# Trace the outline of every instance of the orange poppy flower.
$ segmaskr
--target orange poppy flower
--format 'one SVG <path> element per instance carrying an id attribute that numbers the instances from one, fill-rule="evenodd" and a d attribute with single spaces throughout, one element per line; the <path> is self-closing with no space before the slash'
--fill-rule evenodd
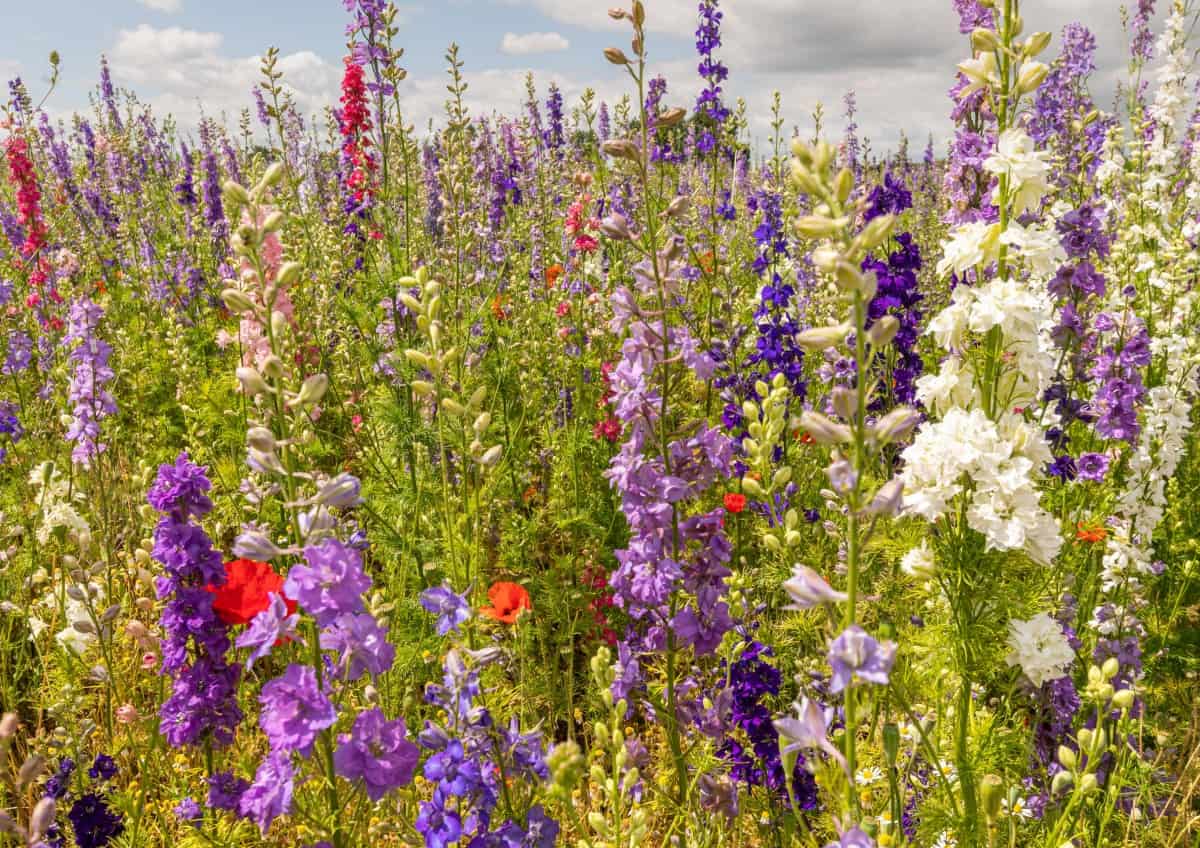
<path id="1" fill-rule="evenodd" d="M 508 316 L 508 312 L 504 309 L 505 299 L 502 295 L 497 294 L 491 302 L 491 310 L 494 316 L 498 320 L 505 320 Z"/>
<path id="2" fill-rule="evenodd" d="M 510 582 L 500 581 L 493 584 L 488 591 L 488 597 L 493 606 L 481 608 L 480 612 L 485 616 L 506 624 L 511 624 L 515 623 L 522 610 L 532 610 L 530 596 L 526 589 L 518 584 Z"/>
<path id="3" fill-rule="evenodd" d="M 1107 536 L 1107 530 L 1102 526 L 1098 525 L 1090 526 L 1081 521 L 1077 523 L 1076 539 L 1081 542 L 1088 543 L 1095 543 L 1104 541 Z"/>
<path id="4" fill-rule="evenodd" d="M 544 275 L 547 290 L 553 288 L 556 284 L 559 277 L 563 274 L 564 270 L 563 266 L 558 263 L 554 263 L 545 269 Z"/>
<path id="5" fill-rule="evenodd" d="M 713 251 L 706 251 L 706 252 L 699 257 L 699 262 L 700 266 L 705 273 L 710 274 L 715 270 L 715 259 Z"/>

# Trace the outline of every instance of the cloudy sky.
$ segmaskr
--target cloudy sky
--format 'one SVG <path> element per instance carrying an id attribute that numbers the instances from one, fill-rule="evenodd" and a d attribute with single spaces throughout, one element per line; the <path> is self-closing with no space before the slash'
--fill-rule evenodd
<path id="1" fill-rule="evenodd" d="M 303 108 L 317 110 L 336 102 L 347 17 L 341 0 L 58 0 L 54 2 L 0 2 L 0 76 L 22 75 L 36 98 L 47 88 L 47 54 L 57 49 L 62 57 L 61 81 L 46 105 L 56 115 L 86 108 L 101 54 L 108 55 L 117 85 L 133 89 L 160 114 L 173 113 L 183 127 L 193 125 L 201 112 L 236 119 L 258 77 L 259 56 L 271 45 L 281 50 L 280 66 Z M 823 102 L 830 132 L 841 133 L 842 96 L 853 88 L 858 99 L 860 132 L 878 148 L 892 148 L 903 129 L 918 147 L 931 132 L 939 141 L 948 135 L 946 90 L 966 49 L 950 0 L 724 0 L 724 44 L 719 54 L 732 71 L 726 89 L 729 99 L 745 97 L 756 137 L 766 139 L 772 91 L 781 91 L 787 120 L 807 130 L 814 105 Z M 514 111 L 524 96 L 523 75 L 533 70 L 541 91 L 553 79 L 571 103 L 588 85 L 610 101 L 628 88 L 621 76 L 599 54 L 607 44 L 626 47 L 626 30 L 605 15 L 613 0 L 406 0 L 400 4 L 400 43 L 409 74 L 403 92 L 410 118 L 421 127 L 438 112 L 445 97 L 444 52 L 451 40 L 461 45 L 473 111 Z M 1092 87 L 1099 101 L 1106 104 L 1124 71 L 1125 41 L 1120 0 L 1027 0 L 1022 9 L 1028 30 L 1049 30 L 1056 36 L 1046 55 L 1056 55 L 1058 34 L 1065 23 L 1082 20 L 1097 35 L 1099 71 Z M 646 0 L 653 70 L 669 78 L 669 102 L 690 106 L 698 89 L 694 59 L 695 0 Z"/>

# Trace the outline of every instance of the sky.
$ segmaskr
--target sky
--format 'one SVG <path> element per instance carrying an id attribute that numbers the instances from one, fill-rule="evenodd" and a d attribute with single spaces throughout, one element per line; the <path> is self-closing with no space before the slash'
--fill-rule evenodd
<path id="1" fill-rule="evenodd" d="M 133 91 L 161 117 L 170 112 L 182 128 L 194 127 L 202 113 L 235 124 L 259 76 L 259 59 L 269 46 L 280 49 L 279 66 L 303 110 L 316 113 L 337 102 L 347 18 L 342 0 L 63 0 L 40 2 L 0 1 L 0 77 L 22 76 L 37 101 L 47 90 L 49 51 L 61 53 L 61 77 L 45 106 L 56 117 L 87 109 L 102 54 L 108 56 L 116 85 Z M 917 150 L 931 134 L 940 143 L 950 135 L 947 94 L 957 62 L 967 57 L 967 40 L 959 34 L 952 0 L 723 0 L 723 44 L 718 54 L 731 71 L 724 91 L 728 102 L 744 97 L 757 143 L 768 138 L 772 93 L 780 90 L 787 124 L 811 133 L 811 114 L 818 101 L 824 105 L 827 135 L 841 135 L 844 94 L 856 92 L 859 134 L 877 150 L 893 150 L 903 130 Z M 473 113 L 516 112 L 524 98 L 524 76 L 532 70 L 542 97 L 550 80 L 558 84 L 570 106 L 588 86 L 611 103 L 631 89 L 627 78 L 600 55 L 606 45 L 628 48 L 628 25 L 610 21 L 605 10 L 619 0 L 407 0 L 399 2 L 401 63 L 410 74 L 401 91 L 407 119 L 422 130 L 439 115 L 446 96 L 445 51 L 451 40 L 459 44 L 469 86 L 467 101 Z M 1045 30 L 1054 34 L 1046 59 L 1055 56 L 1063 25 L 1081 20 L 1097 35 L 1097 69 L 1092 88 L 1098 103 L 1107 105 L 1125 71 L 1126 43 L 1119 0 L 1026 0 L 1022 7 L 1028 31 Z M 696 0 L 646 0 L 650 69 L 669 80 L 666 103 L 691 107 L 700 87 L 695 68 Z"/>

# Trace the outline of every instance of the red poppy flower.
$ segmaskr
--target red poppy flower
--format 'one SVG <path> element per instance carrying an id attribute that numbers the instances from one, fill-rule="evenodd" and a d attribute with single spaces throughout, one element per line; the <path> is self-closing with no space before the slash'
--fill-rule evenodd
<path id="1" fill-rule="evenodd" d="M 724 494 L 724 505 L 726 510 L 731 513 L 737 514 L 742 512 L 746 505 L 747 500 L 745 496 L 741 494 L 732 492 Z"/>
<path id="2" fill-rule="evenodd" d="M 515 623 L 522 610 L 532 609 L 531 600 L 529 594 L 525 588 L 516 583 L 500 581 L 493 584 L 488 591 L 488 597 L 493 606 L 481 608 L 480 612 L 484 615 L 497 621 L 509 624 Z"/>
<path id="3" fill-rule="evenodd" d="M 1104 541 L 1107 535 L 1106 529 L 1102 526 L 1090 526 L 1081 521 L 1077 523 L 1076 539 L 1081 542 L 1090 543 L 1095 543 Z"/>
<path id="4" fill-rule="evenodd" d="M 245 559 L 236 559 L 225 564 L 226 582 L 218 587 L 211 586 L 206 587 L 214 596 L 213 607 L 219 618 L 227 625 L 247 624 L 259 613 L 269 607 L 271 594 L 279 594 L 284 597 L 289 615 L 296 611 L 296 602 L 283 595 L 284 578 L 278 574 L 266 563 Z"/>

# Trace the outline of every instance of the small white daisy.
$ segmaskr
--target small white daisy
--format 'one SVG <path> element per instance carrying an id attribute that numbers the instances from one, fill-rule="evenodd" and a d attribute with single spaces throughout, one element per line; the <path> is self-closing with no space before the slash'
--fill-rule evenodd
<path id="1" fill-rule="evenodd" d="M 859 770 L 856 774 L 856 784 L 863 786 L 868 786 L 883 780 L 884 776 L 883 770 L 875 766 L 871 766 Z"/>

